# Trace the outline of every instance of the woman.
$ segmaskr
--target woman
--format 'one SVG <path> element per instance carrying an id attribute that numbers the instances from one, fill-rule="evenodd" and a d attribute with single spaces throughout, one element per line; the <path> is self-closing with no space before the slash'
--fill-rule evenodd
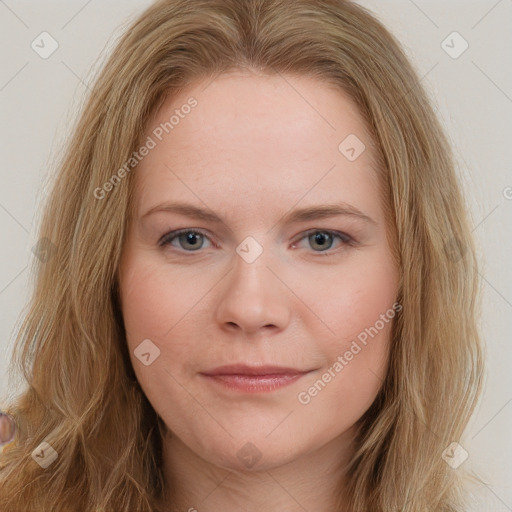
<path id="1" fill-rule="evenodd" d="M 394 38 L 364 8 L 342 0 L 167 0 L 154 3 L 129 28 L 102 71 L 72 137 L 41 222 L 41 237 L 50 250 L 38 268 L 34 296 L 18 340 L 16 358 L 29 386 L 6 411 L 17 420 L 17 438 L 3 450 L 0 466 L 1 510 L 224 511 L 236 510 L 439 511 L 462 511 L 463 433 L 481 390 L 482 357 L 475 315 L 478 285 L 473 243 L 448 144 L 417 77 Z"/>

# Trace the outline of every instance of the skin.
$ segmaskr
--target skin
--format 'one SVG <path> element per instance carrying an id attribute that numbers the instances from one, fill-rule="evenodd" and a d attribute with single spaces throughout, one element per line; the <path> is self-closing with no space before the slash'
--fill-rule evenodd
<path id="1" fill-rule="evenodd" d="M 310 77 L 268 76 L 234 72 L 217 77 L 212 83 L 199 82 L 166 101 L 148 123 L 147 136 L 193 96 L 199 104 L 140 162 L 135 171 L 134 221 L 129 225 L 119 270 L 122 307 L 132 363 L 142 389 L 169 430 L 164 439 L 164 467 L 169 493 L 169 510 L 195 510 L 201 512 L 333 510 L 336 492 L 342 488 L 346 464 L 353 453 L 357 422 L 375 399 L 387 369 L 391 328 L 391 320 L 306 404 L 300 402 L 297 394 L 308 390 L 349 348 L 358 335 L 371 326 L 395 303 L 400 276 L 390 248 L 370 139 L 357 108 L 341 91 Z M 312 371 L 290 385 L 269 393 L 249 394 L 224 389 L 198 373 L 221 365 L 237 363 L 279 365 Z M 283 224 L 284 216 L 295 209 L 336 203 L 350 205 L 372 219 L 373 223 L 350 214 Z M 163 210 L 144 216 L 153 206 L 177 200 L 216 212 L 223 222 L 217 223 Z M 349 134 L 355 134 L 367 147 L 355 161 L 349 161 L 337 148 Z M 249 264 L 235 250 L 250 235 L 264 250 L 256 260 Z M 147 338 L 160 350 L 160 355 L 146 367 L 133 352 Z M 169 232 L 183 228 L 205 232 L 193 241 L 178 237 L 162 247 L 158 241 Z M 350 245 L 335 236 L 318 241 L 309 231 L 337 230 L 356 241 Z M 237 456 L 245 443 L 254 464 Z"/>
<path id="2" fill-rule="evenodd" d="M 11 417 L 6 414 L 0 413 L 0 448 L 4 444 L 8 443 L 13 439 L 15 430 L 14 423 Z"/>

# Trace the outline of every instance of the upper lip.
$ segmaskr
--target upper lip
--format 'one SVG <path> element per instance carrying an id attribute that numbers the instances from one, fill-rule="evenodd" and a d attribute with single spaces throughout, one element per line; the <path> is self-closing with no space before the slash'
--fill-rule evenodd
<path id="1" fill-rule="evenodd" d="M 218 367 L 201 373 L 208 376 L 225 375 L 256 375 L 254 376 L 262 375 L 276 375 L 280 374 L 285 375 L 295 375 L 305 373 L 309 370 L 302 370 L 290 367 L 274 366 L 250 366 L 243 364 L 236 364 L 234 365 L 227 365 Z"/>

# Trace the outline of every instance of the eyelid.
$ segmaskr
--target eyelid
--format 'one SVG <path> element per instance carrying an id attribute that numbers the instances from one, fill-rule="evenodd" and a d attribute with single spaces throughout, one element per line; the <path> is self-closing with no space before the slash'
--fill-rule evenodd
<path id="1" fill-rule="evenodd" d="M 297 243 L 303 240 L 313 233 L 326 233 L 341 240 L 342 246 L 355 246 L 359 244 L 353 237 L 344 232 L 332 229 L 316 228 L 312 228 L 300 233 L 292 242 L 292 247 L 295 247 Z M 164 247 L 167 245 L 171 245 L 171 242 L 182 234 L 192 232 L 202 235 L 210 241 L 214 247 L 218 247 L 210 234 L 206 231 L 200 228 L 183 228 L 168 232 L 159 240 L 158 245 Z M 331 248 L 324 251 L 312 251 L 313 253 L 326 255 L 330 255 L 339 251 Z M 200 252 L 200 248 L 196 251 L 192 251 L 178 250 L 179 252 L 190 253 Z"/>
<path id="2" fill-rule="evenodd" d="M 316 232 L 327 233 L 334 236 L 338 236 L 340 238 L 346 243 L 356 243 L 353 237 L 344 232 L 336 230 L 331 229 L 315 228 L 311 228 L 297 236 L 301 238 L 295 238 L 299 241 L 305 238 L 311 234 Z"/>
<path id="3" fill-rule="evenodd" d="M 200 228 L 184 228 L 176 230 L 170 231 L 161 237 L 159 241 L 158 240 L 158 245 L 161 246 L 170 245 L 170 242 L 172 240 L 176 238 L 182 234 L 190 232 L 197 233 L 202 235 L 210 240 L 214 246 L 216 246 L 208 232 Z M 195 252 L 193 251 L 184 251 L 187 252 Z M 169 242 L 166 242 L 167 239 Z"/>
<path id="4" fill-rule="evenodd" d="M 314 228 L 306 231 L 297 236 L 292 243 L 292 247 L 295 247 L 297 243 L 307 238 L 313 233 L 326 233 L 334 238 L 338 238 L 341 242 L 340 247 L 336 248 L 332 248 L 322 251 L 309 250 L 314 254 L 320 256 L 334 256 L 342 251 L 347 247 L 354 247 L 359 245 L 357 241 L 347 233 L 332 229 Z"/>

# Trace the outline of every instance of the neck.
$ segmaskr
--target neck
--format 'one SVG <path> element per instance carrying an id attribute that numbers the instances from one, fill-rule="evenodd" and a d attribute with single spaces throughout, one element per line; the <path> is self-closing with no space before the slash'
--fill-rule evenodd
<path id="1" fill-rule="evenodd" d="M 259 512 L 263 510 L 285 510 L 289 512 L 302 512 L 314 510 L 318 512 L 333 512 L 342 499 L 346 470 L 352 450 L 355 432 L 351 430 L 344 433 L 316 451 L 306 453 L 294 460 L 283 465 L 260 471 L 240 471 L 218 466 L 201 458 L 173 435 L 168 435 L 163 438 L 164 462 L 164 474 L 166 482 L 166 512 L 238 512 L 242 509 L 246 512 Z"/>

